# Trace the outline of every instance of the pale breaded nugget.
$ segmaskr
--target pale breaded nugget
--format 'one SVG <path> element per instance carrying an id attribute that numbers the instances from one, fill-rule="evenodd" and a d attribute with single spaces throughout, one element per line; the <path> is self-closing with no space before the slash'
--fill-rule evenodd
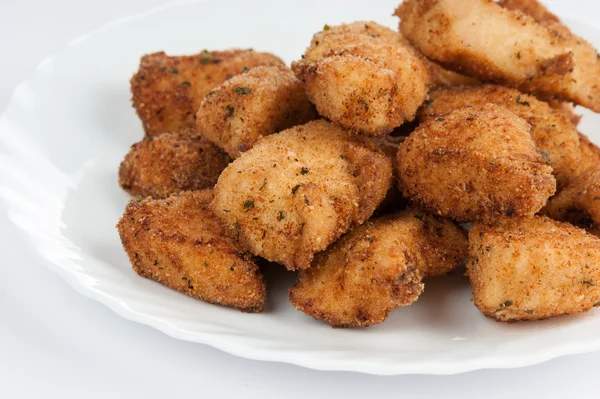
<path id="1" fill-rule="evenodd" d="M 315 253 L 324 249 L 355 224 L 361 224 L 368 219 L 385 196 L 391 184 L 392 173 L 391 160 L 365 139 L 356 136 L 352 137 L 347 132 L 324 120 L 317 120 L 266 137 L 258 141 L 253 148 L 244 153 L 227 167 L 220 177 L 215 187 L 214 211 L 240 243 L 252 253 L 263 257 L 270 261 L 281 263 L 291 270 L 309 267 Z"/>
<path id="2" fill-rule="evenodd" d="M 240 153 L 248 150 L 259 138 L 317 118 L 316 110 L 306 96 L 303 85 L 287 67 L 261 66 L 236 76 L 220 85 L 208 94 L 201 104 L 197 114 L 197 128 L 204 136 L 223 149 L 232 157 L 238 157 Z"/>
<path id="3" fill-rule="evenodd" d="M 520 12 L 508 10 L 489 0 L 406 0 L 395 11 L 401 19 L 400 30 L 411 42 L 428 57 L 451 69 L 480 79 L 516 87 L 525 92 L 530 92 L 542 97 L 554 97 L 571 101 L 600 112 L 600 59 L 591 45 L 575 35 L 558 23 L 541 25 L 531 17 Z"/>
<path id="4" fill-rule="evenodd" d="M 212 89 L 226 80 L 248 69 L 261 65 L 283 66 L 285 64 L 279 58 L 269 53 L 256 52 L 252 50 L 205 51 L 189 56 L 168 56 L 163 52 L 149 54 L 142 57 L 139 69 L 130 81 L 133 105 L 142 122 L 146 135 L 154 135 L 170 131 L 177 131 L 188 128 L 196 128 L 195 115 L 202 100 Z"/>
<path id="5" fill-rule="evenodd" d="M 583 172 L 571 181 L 569 185 L 549 200 L 546 206 L 541 213 L 560 221 L 566 221 L 582 227 L 589 228 L 600 225 L 600 165 L 596 165 Z"/>
<path id="6" fill-rule="evenodd" d="M 189 130 L 146 137 L 141 142 L 134 144 L 120 165 L 119 172 L 119 185 L 132 195 L 151 196 L 155 198 L 163 198 L 182 191 L 212 188 L 216 182 L 220 174 L 231 161 L 228 155 L 199 134 L 194 130 Z"/>
<path id="7" fill-rule="evenodd" d="M 313 39 L 302 60 L 292 63 L 292 68 L 298 77 L 305 82 L 306 92 L 311 101 L 315 104 L 319 113 L 335 123 L 353 131 L 373 136 L 385 135 L 404 122 L 413 120 L 417 109 L 426 98 L 429 82 L 428 71 L 421 58 L 399 40 L 398 33 L 372 22 L 363 21 L 331 27 L 326 26 L 324 30 L 314 35 Z"/>
<path id="8" fill-rule="evenodd" d="M 491 85 L 469 87 L 461 87 L 439 90 L 432 93 L 425 106 L 420 110 L 419 118 L 423 119 L 446 113 L 456 109 L 471 105 L 475 106 L 493 103 L 506 108 L 532 125 L 531 134 L 537 148 L 549 161 L 553 169 L 559 188 L 565 186 L 579 171 L 581 160 L 578 132 L 564 114 L 551 108 L 545 103 L 531 96 L 523 94 L 514 89 Z"/>
<path id="9" fill-rule="evenodd" d="M 213 197 L 212 189 L 194 192 L 187 192 L 161 200 L 146 199 L 142 201 L 133 200 L 128 204 L 124 214 L 117 225 L 121 240 L 134 269 L 138 274 L 189 295 L 208 302 L 238 308 L 246 312 L 259 312 L 263 310 L 266 298 L 266 286 L 259 269 L 251 257 L 244 253 L 237 243 L 223 235 L 217 219 L 209 209 L 209 204 Z"/>
<path id="10" fill-rule="evenodd" d="M 525 218 L 501 218 L 491 227 L 477 223 L 473 225 L 469 235 L 469 256 L 468 273 L 472 286 L 475 305 L 487 316 L 501 321 L 534 320 L 587 311 L 600 304 L 600 239 L 570 224 L 557 222 L 545 217 L 534 216 Z"/>
<path id="11" fill-rule="evenodd" d="M 433 213 L 464 222 L 478 220 L 488 221 L 502 215 L 513 216 L 524 216 L 533 215 L 545 205 L 548 199 L 555 191 L 556 183 L 546 159 L 538 153 L 529 132 L 530 128 L 526 121 L 502 107 L 492 104 L 464 108 L 430 119 L 418 127 L 400 147 L 396 163 L 400 191 L 407 197 Z"/>
<path id="12" fill-rule="evenodd" d="M 467 241 L 465 232 L 452 222 L 411 209 L 385 217 L 368 221 L 363 225 L 354 229 L 325 251 L 317 255 L 311 267 L 300 271 L 297 283 L 289 292 L 290 301 L 298 310 L 336 327 L 367 326 L 380 323 L 386 319 L 389 312 L 400 306 L 411 305 L 423 291 L 422 278 L 445 273 L 464 263 L 467 256 Z"/>

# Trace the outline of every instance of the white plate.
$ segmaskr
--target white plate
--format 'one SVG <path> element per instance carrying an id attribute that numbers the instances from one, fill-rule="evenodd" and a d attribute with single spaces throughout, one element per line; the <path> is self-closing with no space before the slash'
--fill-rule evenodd
<path id="1" fill-rule="evenodd" d="M 356 371 L 377 374 L 400 374 L 409 373 L 448 374 L 483 368 L 520 367 L 563 355 L 600 349 L 600 312 L 595 312 L 533 323 L 503 324 L 484 318 L 470 301 L 470 286 L 462 276 L 427 283 L 425 293 L 414 306 L 395 310 L 384 324 L 365 329 L 332 329 L 293 309 L 287 300 L 287 289 L 293 284 L 294 274 L 272 270 L 268 306 L 263 314 L 246 314 L 231 309 L 205 304 L 135 275 L 123 251 L 114 226 L 129 197 L 117 186 L 117 167 L 130 145 L 142 137 L 142 128 L 130 104 L 129 80 L 142 54 L 163 49 L 171 54 L 197 52 L 204 48 L 252 47 L 277 53 L 289 62 L 300 55 L 314 32 L 329 24 L 370 18 L 395 28 L 397 21 L 390 16 L 398 0 L 376 1 L 257 1 L 231 0 L 225 5 L 216 2 L 182 3 L 114 23 L 71 43 L 65 51 L 42 62 L 31 79 L 18 87 L 6 112 L 0 119 L 0 196 L 10 220 L 24 231 L 34 249 L 44 257 L 46 266 L 57 272 L 81 293 L 99 301 L 126 318 L 150 325 L 175 338 L 208 344 L 234 354 L 255 359 L 287 362 L 317 369 Z M 581 129 L 599 141 L 600 117 L 586 111 Z M 578 23 L 576 30 L 599 46 L 600 31 Z"/>

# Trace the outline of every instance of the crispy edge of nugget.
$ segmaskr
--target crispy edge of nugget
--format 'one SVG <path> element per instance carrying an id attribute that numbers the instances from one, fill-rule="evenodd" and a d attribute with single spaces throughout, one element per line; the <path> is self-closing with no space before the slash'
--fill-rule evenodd
<path id="1" fill-rule="evenodd" d="M 384 136 L 406 121 L 413 121 L 418 108 L 426 98 L 430 83 L 428 70 L 421 56 L 417 56 L 412 48 L 404 41 L 400 40 L 397 33 L 372 21 L 358 21 L 353 23 L 334 26 L 315 34 L 302 59 L 292 63 L 292 68 L 298 78 L 304 82 L 307 95 L 316 106 L 320 114 L 349 130 L 371 136 Z"/>
<path id="2" fill-rule="evenodd" d="M 539 23 L 549 23 L 560 22 L 560 19 L 556 15 L 551 12 L 542 4 L 536 0 L 499 0 L 498 4 L 503 8 L 514 11 L 519 11 L 530 16 Z"/>
<path id="3" fill-rule="evenodd" d="M 579 136 L 577 130 L 562 112 L 552 109 L 548 104 L 533 97 L 522 93 L 515 89 L 493 85 L 483 85 L 468 87 L 456 87 L 445 89 L 440 89 L 432 92 L 429 99 L 419 112 L 419 119 L 423 120 L 467 106 L 477 106 L 492 103 L 503 107 L 524 119 L 532 126 L 531 134 L 537 148 L 549 162 L 553 168 L 559 189 L 565 186 L 580 171 L 581 155 Z"/>
<path id="4" fill-rule="evenodd" d="M 500 321 L 537 320 L 561 315 L 587 311 L 600 305 L 600 239 L 572 225 L 555 221 L 545 217 L 535 216 L 527 218 L 504 218 L 497 220 L 495 225 L 489 226 L 474 222 L 469 235 L 470 260 L 467 269 L 473 291 L 473 301 L 483 314 Z"/>
<path id="5" fill-rule="evenodd" d="M 361 224 L 370 217 L 387 193 L 392 181 L 392 162 L 372 143 L 365 138 L 349 135 L 347 131 L 324 120 L 316 120 L 263 138 L 251 149 L 232 162 L 221 175 L 215 187 L 215 199 L 212 205 L 213 210 L 225 225 L 230 235 L 235 238 L 249 251 L 270 261 L 281 263 L 290 271 L 309 267 L 315 253 L 323 250 L 349 229 L 352 225 Z"/>
<path id="6" fill-rule="evenodd" d="M 141 141 L 133 145 L 120 165 L 118 174 L 120 186 L 132 195 L 151 196 L 155 198 L 164 198 L 172 194 L 190 190 L 199 190 L 213 187 L 221 173 L 231 160 L 226 154 L 194 130 L 189 129 L 184 131 L 163 134 L 156 136 L 147 136 Z"/>
<path id="7" fill-rule="evenodd" d="M 196 118 L 198 131 L 234 158 L 251 148 L 259 138 L 316 119 L 318 115 L 315 109 L 306 96 L 303 85 L 289 68 L 273 66 L 258 66 L 223 83 L 211 91 L 201 103 Z"/>
<path id="8" fill-rule="evenodd" d="M 578 132 L 578 134 L 580 141 L 580 148 L 582 155 L 581 170 L 586 170 L 592 167 L 600 166 L 600 148 L 589 139 L 584 133 Z"/>
<path id="9" fill-rule="evenodd" d="M 194 192 L 187 192 L 160 200 L 132 200 L 127 206 L 124 213 L 117 226 L 123 246 L 136 273 L 183 293 L 210 303 L 219 304 L 237 308 L 245 312 L 259 312 L 263 310 L 266 299 L 266 284 L 258 267 L 250 256 L 244 253 L 235 242 L 223 235 L 218 221 L 207 207 L 213 196 L 211 189 Z"/>
<path id="10" fill-rule="evenodd" d="M 233 49 L 222 51 L 209 51 L 205 50 L 198 54 L 182 56 L 167 56 L 163 51 L 142 56 L 139 68 L 130 81 L 133 105 L 142 123 L 147 136 L 190 128 L 195 129 L 196 112 L 203 98 L 216 86 L 249 68 L 261 65 L 269 65 L 284 66 L 283 61 L 274 55 L 250 50 Z"/>
<path id="11" fill-rule="evenodd" d="M 513 216 L 527 216 L 535 214 L 546 204 L 547 200 L 556 191 L 556 181 L 552 174 L 552 169 L 542 155 L 538 153 L 529 132 L 530 126 L 526 121 L 504 108 L 494 104 L 487 104 L 483 106 L 462 108 L 430 119 L 421 125 L 404 141 L 397 154 L 396 163 L 399 190 L 408 198 L 414 201 L 427 211 L 462 222 L 478 220 L 488 221 L 502 215 Z"/>

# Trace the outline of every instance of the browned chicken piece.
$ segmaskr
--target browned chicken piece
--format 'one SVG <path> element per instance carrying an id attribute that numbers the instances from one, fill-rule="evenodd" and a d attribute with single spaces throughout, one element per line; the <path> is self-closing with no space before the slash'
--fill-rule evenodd
<path id="1" fill-rule="evenodd" d="M 160 200 L 133 200 L 128 204 L 124 214 L 117 226 L 123 246 L 136 273 L 183 293 L 208 302 L 238 308 L 245 312 L 259 312 L 263 310 L 266 298 L 266 286 L 260 271 L 253 259 L 240 248 L 236 242 L 223 235 L 218 221 L 208 207 L 213 195 L 211 189 L 194 192 L 187 192 Z"/>
<path id="2" fill-rule="evenodd" d="M 426 98 L 429 82 L 428 71 L 421 58 L 399 40 L 398 33 L 372 22 L 361 21 L 332 27 L 326 26 L 324 30 L 314 35 L 310 46 L 306 51 L 302 60 L 292 63 L 292 68 L 298 77 L 305 83 L 306 93 L 321 114 L 333 122 L 353 131 L 372 136 L 381 136 L 389 133 L 404 122 L 413 120 L 418 108 Z"/>
<path id="3" fill-rule="evenodd" d="M 488 221 L 500 216 L 526 216 L 535 214 L 543 207 L 556 188 L 556 182 L 546 159 L 538 153 L 530 134 L 530 125 L 523 119 L 504 108 L 493 104 L 463 108 L 430 119 L 421 125 L 404 141 L 397 155 L 397 168 L 400 190 L 404 195 L 432 213 L 463 222 L 479 220 Z"/>
<path id="4" fill-rule="evenodd" d="M 475 305 L 487 316 L 500 321 L 534 320 L 587 311 L 600 305 L 600 239 L 567 223 L 557 222 L 545 217 L 534 216 L 525 218 L 501 218 L 492 226 L 475 223 L 469 233 L 469 256 L 468 273 L 472 286 Z"/>
<path id="5" fill-rule="evenodd" d="M 564 114 L 549 107 L 547 103 L 541 101 L 532 96 L 523 94 L 515 89 L 492 85 L 469 87 L 460 87 L 438 90 L 432 93 L 427 103 L 421 110 L 419 115 L 422 120 L 460 108 L 471 105 L 476 106 L 492 103 L 502 106 L 528 122 L 531 126 L 531 134 L 537 148 L 549 162 L 552 167 L 559 188 L 563 187 L 580 171 L 581 155 L 578 132 Z"/>
<path id="6" fill-rule="evenodd" d="M 146 134 L 151 136 L 170 131 L 178 131 L 189 128 L 195 129 L 196 123 L 195 116 L 202 100 L 213 88 L 245 70 L 261 65 L 283 66 L 285 64 L 279 58 L 269 53 L 256 52 L 252 50 L 241 50 L 236 49 L 221 51 L 203 51 L 199 54 L 186 56 L 168 56 L 163 52 L 149 54 L 142 57 L 139 69 L 130 81 L 133 105 L 142 122 Z"/>
<path id="7" fill-rule="evenodd" d="M 380 323 L 386 319 L 389 312 L 400 306 L 406 306 L 416 301 L 423 290 L 422 278 L 446 273 L 465 262 L 468 248 L 465 232 L 453 222 L 413 210 L 407 210 L 400 213 L 369 221 L 354 229 L 325 251 L 317 255 L 311 267 L 300 271 L 297 283 L 289 292 L 290 301 L 298 310 L 336 327 L 347 327 L 368 326 Z"/>
<path id="8" fill-rule="evenodd" d="M 571 33 L 566 27 L 556 22 L 538 23 L 529 15 L 503 8 L 495 2 L 487 0 L 406 0 L 396 9 L 396 14 L 401 18 L 400 29 L 410 42 L 428 57 L 450 69 L 483 80 L 511 86 L 543 98 L 554 98 L 572 102 L 600 112 L 600 59 L 596 50 L 587 42 Z"/>
<path id="9" fill-rule="evenodd" d="M 270 66 L 260 66 L 232 78 L 211 91 L 202 102 L 197 114 L 197 129 L 206 137 L 234 158 L 251 148 L 259 138 L 312 120 L 318 117 L 315 109 L 306 96 L 303 85 L 289 68 Z"/>
<path id="10" fill-rule="evenodd" d="M 350 135 L 342 129 L 324 120 L 318 120 L 265 137 L 229 165 L 221 175 L 215 187 L 214 211 L 234 237 L 249 251 L 270 261 L 281 263 L 291 270 L 308 268 L 315 253 L 323 250 L 349 229 L 352 225 L 361 224 L 368 219 L 383 199 L 391 184 L 392 168 L 390 159 L 365 138 Z"/>
<path id="11" fill-rule="evenodd" d="M 166 133 L 156 136 L 148 136 L 140 142 L 133 145 L 121 164 L 119 170 L 119 185 L 132 195 L 151 196 L 155 198 L 163 198 L 182 191 L 212 188 L 216 182 L 220 174 L 231 161 L 228 155 L 200 135 L 194 130 L 190 129 L 185 131 L 170 133 Z"/>

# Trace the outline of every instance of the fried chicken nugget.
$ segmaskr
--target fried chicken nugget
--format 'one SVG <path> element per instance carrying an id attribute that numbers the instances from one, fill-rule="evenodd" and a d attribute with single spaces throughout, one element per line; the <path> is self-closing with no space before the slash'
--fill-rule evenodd
<path id="1" fill-rule="evenodd" d="M 387 134 L 406 121 L 413 120 L 418 108 L 426 98 L 429 84 L 428 71 L 421 58 L 403 44 L 396 32 L 372 22 L 361 21 L 332 27 L 326 26 L 324 30 L 314 35 L 313 39 L 302 60 L 292 63 L 292 68 L 296 74 L 305 84 L 306 92 L 309 98 L 316 106 L 320 114 L 345 128 L 371 136 L 381 136 Z"/>
<path id="2" fill-rule="evenodd" d="M 565 186 L 579 171 L 581 160 L 581 153 L 578 132 L 569 120 L 565 117 L 563 113 L 552 109 L 545 103 L 531 96 L 523 94 L 514 89 L 491 85 L 469 87 L 461 87 L 438 90 L 432 93 L 425 106 L 420 111 L 419 118 L 423 119 L 446 113 L 456 109 L 471 105 L 484 105 L 488 103 L 493 103 L 504 107 L 531 124 L 531 134 L 538 151 L 542 152 L 548 159 L 553 169 L 559 188 Z"/>
<path id="3" fill-rule="evenodd" d="M 395 12 L 401 18 L 400 30 L 411 42 L 428 57 L 451 69 L 483 80 L 511 86 L 538 96 L 555 98 L 574 102 L 599 112 L 600 108 L 600 59 L 592 46 L 558 23 L 541 25 L 531 17 L 520 12 L 508 10 L 489 0 L 405 0 Z"/>
<path id="4" fill-rule="evenodd" d="M 354 229 L 325 251 L 317 255 L 311 267 L 300 271 L 297 284 L 289 290 L 289 300 L 298 310 L 336 327 L 347 327 L 368 326 L 380 323 L 386 319 L 389 312 L 400 306 L 406 306 L 416 301 L 423 290 L 422 278 L 431 275 L 443 274 L 464 263 L 468 252 L 466 233 L 453 222 L 412 210 L 407 210 L 396 214 L 370 221 Z"/>
<path id="5" fill-rule="evenodd" d="M 289 68 L 270 66 L 253 68 L 246 73 L 235 76 L 210 92 L 202 102 L 197 114 L 197 128 L 204 136 L 223 149 L 234 158 L 251 148 L 259 138 L 317 118 L 316 110 L 306 96 L 303 85 Z"/>
<path id="6" fill-rule="evenodd" d="M 501 321 L 534 320 L 587 311 L 600 304 L 600 239 L 570 224 L 557 222 L 545 217 L 534 216 L 525 218 L 501 218 L 492 226 L 474 223 L 469 234 L 469 256 L 468 273 L 472 286 L 475 305 L 487 316 Z"/>
<path id="7" fill-rule="evenodd" d="M 529 132 L 530 128 L 526 121 L 502 107 L 492 104 L 463 108 L 431 119 L 419 126 L 400 147 L 396 163 L 400 191 L 428 211 L 463 222 L 478 220 L 488 221 L 501 215 L 514 216 L 533 215 L 545 205 L 548 198 L 555 192 L 556 182 L 552 174 L 552 169 L 542 155 L 538 153 Z"/>
<path id="8" fill-rule="evenodd" d="M 251 257 L 244 253 L 234 241 L 224 236 L 217 219 L 209 209 L 209 204 L 213 197 L 212 189 L 194 192 L 187 192 L 160 200 L 146 199 L 142 201 L 133 200 L 128 204 L 124 214 L 117 224 L 122 243 L 136 273 L 193 297 L 212 303 L 238 308 L 245 312 L 259 312 L 263 310 L 266 298 L 266 286 L 261 273 Z"/>
<path id="9" fill-rule="evenodd" d="M 182 191 L 212 188 L 216 182 L 220 174 L 231 161 L 229 157 L 217 147 L 201 136 L 194 130 L 190 129 L 185 131 L 170 133 L 166 133 L 156 136 L 148 136 L 141 141 L 133 145 L 119 167 L 119 185 L 132 195 L 151 196 L 155 198 L 163 198 Z"/>
<path id="10" fill-rule="evenodd" d="M 199 54 L 187 56 L 167 56 L 163 51 L 142 56 L 139 69 L 130 80 L 133 105 L 142 122 L 146 134 L 151 136 L 166 132 L 194 128 L 196 124 L 195 117 L 200 103 L 212 89 L 226 80 L 250 68 L 261 65 L 283 66 L 284 62 L 273 54 L 234 49 L 223 51 L 203 51 Z"/>
<path id="11" fill-rule="evenodd" d="M 249 251 L 270 261 L 281 263 L 291 270 L 308 268 L 315 253 L 324 249 L 355 224 L 361 224 L 368 219 L 385 196 L 391 184 L 392 168 L 390 159 L 366 139 L 350 135 L 342 129 L 324 120 L 317 120 L 266 137 L 258 141 L 253 148 L 244 153 L 227 167 L 220 177 L 215 187 L 214 212 L 223 222 L 233 236 Z"/>

